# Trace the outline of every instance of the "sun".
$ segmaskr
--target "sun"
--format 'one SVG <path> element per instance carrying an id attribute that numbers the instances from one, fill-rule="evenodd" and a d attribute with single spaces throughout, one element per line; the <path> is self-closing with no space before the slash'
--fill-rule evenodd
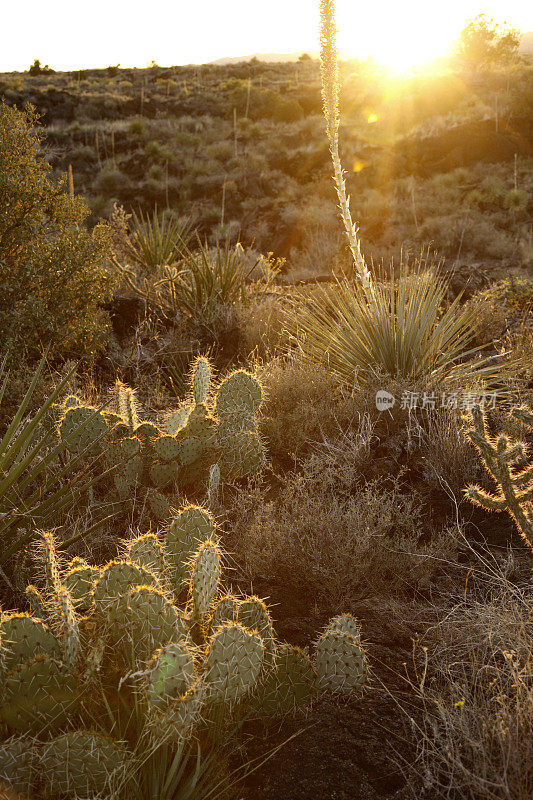
<path id="1" fill-rule="evenodd" d="M 436 24 L 433 14 L 418 6 L 391 3 L 387 2 L 361 10 L 360 4 L 353 4 L 352 0 L 339 0 L 337 8 L 338 45 L 341 56 L 361 58 L 372 58 L 392 72 L 403 73 L 431 62 L 438 57 L 445 56 L 458 36 L 461 29 L 461 21 L 455 17 L 441 20 Z"/>

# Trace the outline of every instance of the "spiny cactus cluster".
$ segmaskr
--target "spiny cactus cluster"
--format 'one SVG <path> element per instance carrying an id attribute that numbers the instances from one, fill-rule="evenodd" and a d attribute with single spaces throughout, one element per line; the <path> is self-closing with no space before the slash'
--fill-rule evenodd
<path id="1" fill-rule="evenodd" d="M 255 472 L 264 464 L 265 455 L 257 427 L 257 415 L 263 400 L 261 384 L 251 374 L 243 370 L 235 371 L 223 380 L 216 391 L 211 394 L 211 365 L 205 357 L 196 359 L 191 378 L 191 400 L 169 416 L 163 431 L 150 421 L 139 422 L 135 392 L 120 382 L 116 386 L 116 412 L 98 411 L 81 403 L 76 397 L 68 397 L 61 411 L 58 427 L 62 440 L 70 435 L 69 448 L 71 452 L 92 457 L 103 450 L 109 467 L 115 468 L 114 486 L 119 499 L 126 500 L 141 487 L 148 490 L 147 499 L 151 510 L 159 520 L 169 519 L 171 508 L 180 504 L 176 495 L 179 489 L 208 483 L 209 499 L 214 499 L 220 481 L 242 478 Z M 85 423 L 77 435 L 72 436 L 81 423 Z"/>
<path id="2" fill-rule="evenodd" d="M 333 618 L 316 642 L 313 659 L 306 651 L 277 641 L 269 611 L 259 597 L 239 597 L 224 591 L 221 581 L 223 556 L 212 516 L 201 507 L 185 506 L 165 531 L 121 542 L 122 558 L 96 568 L 77 558 L 64 566 L 58 563 L 52 534 L 43 534 L 42 555 L 45 561 L 46 587 L 40 591 L 32 586 L 27 591 L 33 614 L 3 613 L 0 619 L 0 721 L 12 736 L 0 745 L 0 782 L 22 793 L 40 792 L 46 797 L 93 797 L 102 792 L 117 797 L 167 797 L 164 792 L 153 794 L 146 789 L 146 762 L 161 764 L 172 753 L 192 753 L 193 736 L 211 736 L 216 726 L 223 742 L 233 733 L 236 717 L 286 714 L 308 705 L 319 692 L 350 693 L 363 687 L 367 676 L 367 663 L 357 622 L 349 615 Z M 169 780 L 163 769 L 162 782 Z"/>
<path id="3" fill-rule="evenodd" d="M 525 542 L 533 550 L 533 463 L 523 467 L 516 467 L 517 462 L 525 462 L 528 454 L 528 445 L 516 440 L 511 434 L 501 433 L 494 437 L 489 434 L 484 416 L 480 406 L 473 408 L 473 427 L 467 433 L 480 454 L 486 469 L 498 486 L 499 490 L 497 494 L 487 492 L 477 485 L 469 485 L 465 490 L 465 495 L 471 502 L 488 510 L 497 512 L 508 511 L 514 519 Z M 524 407 L 511 411 L 510 419 L 517 420 L 533 431 L 533 413 Z"/>

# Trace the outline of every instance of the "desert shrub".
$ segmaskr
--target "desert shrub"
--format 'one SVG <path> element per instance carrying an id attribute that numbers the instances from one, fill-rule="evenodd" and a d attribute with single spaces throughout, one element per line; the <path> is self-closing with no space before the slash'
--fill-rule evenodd
<path id="1" fill-rule="evenodd" d="M 493 283 L 489 287 L 478 292 L 468 301 L 468 305 L 474 312 L 476 342 L 486 344 L 501 338 L 509 331 L 514 331 L 527 321 L 533 309 L 533 281 L 528 278 L 522 278 L 515 275 L 511 275 Z"/>
<path id="2" fill-rule="evenodd" d="M 351 396 L 328 371 L 318 364 L 310 368 L 294 354 L 287 357 L 278 356 L 267 361 L 258 369 L 265 392 L 264 414 L 261 425 L 261 430 L 268 444 L 269 456 L 275 466 L 289 467 L 308 454 L 313 444 L 334 437 L 359 425 L 362 416 L 367 409 L 365 397 Z"/>
<path id="3" fill-rule="evenodd" d="M 263 257 L 258 258 L 251 266 L 240 243 L 232 246 L 228 240 L 223 244 L 218 241 L 213 248 L 198 240 L 197 250 L 189 249 L 181 240 L 176 245 L 176 250 L 180 250 L 179 260 L 168 266 L 164 264 L 147 277 L 142 270 L 121 264 L 116 257 L 114 262 L 129 288 L 142 298 L 151 302 L 166 316 L 173 321 L 185 319 L 215 338 L 221 321 L 236 304 L 246 302 L 248 279 Z M 264 280 L 255 282 L 255 292 L 266 291 L 273 276 L 270 272 L 265 272 Z M 174 227 L 179 228 L 179 222 L 174 222 Z"/>
<path id="4" fill-rule="evenodd" d="M 3 310 L 0 350 L 10 353 L 10 357 L 24 353 L 34 355 L 44 345 L 51 344 L 54 352 L 83 354 L 95 352 L 105 344 L 106 320 L 99 307 L 112 286 L 112 279 L 106 267 L 110 252 L 110 236 L 107 228 L 99 224 L 90 234 L 83 224 L 89 212 L 83 201 L 64 192 L 62 183 L 51 179 L 49 166 L 36 156 L 41 135 L 33 129 L 38 120 L 32 110 L 21 112 L 2 103 L 0 107 L 0 260 L 2 275 L 0 286 L 0 304 Z"/>
<path id="5" fill-rule="evenodd" d="M 430 536 L 421 497 L 403 489 L 399 479 L 365 482 L 360 478 L 369 452 L 369 433 L 364 425 L 319 449 L 300 464 L 297 473 L 287 474 L 274 499 L 269 499 L 260 486 L 236 499 L 233 514 L 235 543 L 245 574 L 290 587 L 294 596 L 334 611 L 341 605 L 380 595 L 404 595 L 429 586 L 432 578 L 445 561 L 449 561 L 454 551 L 454 535 L 449 530 Z"/>
<path id="6" fill-rule="evenodd" d="M 432 489 L 452 496 L 456 501 L 460 501 L 464 485 L 469 481 L 482 479 L 482 470 L 477 457 L 465 432 L 461 412 L 457 410 L 438 409 L 439 411 L 428 415 L 421 430 L 420 455 L 422 462 L 424 482 Z"/>

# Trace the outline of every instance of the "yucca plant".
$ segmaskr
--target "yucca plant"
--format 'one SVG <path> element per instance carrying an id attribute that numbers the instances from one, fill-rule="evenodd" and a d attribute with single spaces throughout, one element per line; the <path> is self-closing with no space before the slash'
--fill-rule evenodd
<path id="1" fill-rule="evenodd" d="M 372 300 L 368 301 L 359 285 L 347 280 L 339 281 L 332 287 L 318 290 L 316 294 L 302 303 L 301 297 L 293 303 L 288 323 L 304 356 L 311 362 L 321 364 L 349 386 L 366 383 L 372 376 L 383 375 L 413 381 L 424 380 L 434 385 L 461 387 L 493 383 L 502 371 L 503 359 L 483 358 L 479 348 L 471 346 L 474 335 L 475 312 L 467 307 L 461 307 L 458 297 L 445 309 L 446 282 L 431 272 L 409 274 L 404 270 L 398 280 L 374 285 Z"/>
<path id="2" fill-rule="evenodd" d="M 157 206 L 151 216 L 143 213 L 141 209 L 138 214 L 132 211 L 131 235 L 129 240 L 126 244 L 126 254 L 147 272 L 153 272 L 156 268 L 174 264 L 181 256 L 183 251 L 191 241 L 192 235 L 192 222 L 189 218 L 176 219 L 158 211 Z"/>
<path id="3" fill-rule="evenodd" d="M 60 515 L 78 502 L 97 479 L 83 480 L 85 472 L 81 465 L 82 454 L 77 458 L 61 463 L 60 458 L 70 442 L 90 420 L 81 425 L 63 440 L 58 442 L 53 426 L 43 430 L 43 424 L 50 413 L 54 403 L 75 371 L 75 366 L 67 373 L 49 397 L 30 420 L 24 419 L 45 364 L 46 353 L 34 373 L 31 383 L 12 420 L 0 441 L 0 565 L 4 564 L 35 537 L 39 528 L 49 523 L 56 524 Z M 5 358 L 0 367 L 0 405 L 7 390 L 8 382 Z"/>
<path id="4" fill-rule="evenodd" d="M 258 263 L 259 258 L 250 268 L 242 258 L 242 249 L 240 245 L 231 246 L 228 241 L 213 248 L 198 240 L 198 251 L 193 251 L 187 247 L 183 248 L 180 260 L 177 264 L 164 266 L 155 280 L 140 276 L 131 268 L 122 266 L 121 271 L 130 289 L 144 299 L 154 304 L 170 318 L 174 319 L 181 314 L 198 324 L 209 330 L 221 309 L 244 299 L 246 282 Z"/>

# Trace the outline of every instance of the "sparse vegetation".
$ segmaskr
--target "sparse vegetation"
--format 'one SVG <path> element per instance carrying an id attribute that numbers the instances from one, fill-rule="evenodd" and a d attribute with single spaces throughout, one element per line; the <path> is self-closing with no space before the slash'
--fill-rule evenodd
<path id="1" fill-rule="evenodd" d="M 322 0 L 321 64 L 305 53 L 294 63 L 243 63 L 190 66 L 53 72 L 36 60 L 28 72 L 0 75 L 0 794 L 5 800 L 308 800 L 529 800 L 532 795 L 532 633 L 531 614 L 533 339 L 531 116 L 532 63 L 511 30 L 480 16 L 466 26 L 455 54 L 429 71 L 394 77 L 370 62 L 337 62 L 335 2 Z"/>

